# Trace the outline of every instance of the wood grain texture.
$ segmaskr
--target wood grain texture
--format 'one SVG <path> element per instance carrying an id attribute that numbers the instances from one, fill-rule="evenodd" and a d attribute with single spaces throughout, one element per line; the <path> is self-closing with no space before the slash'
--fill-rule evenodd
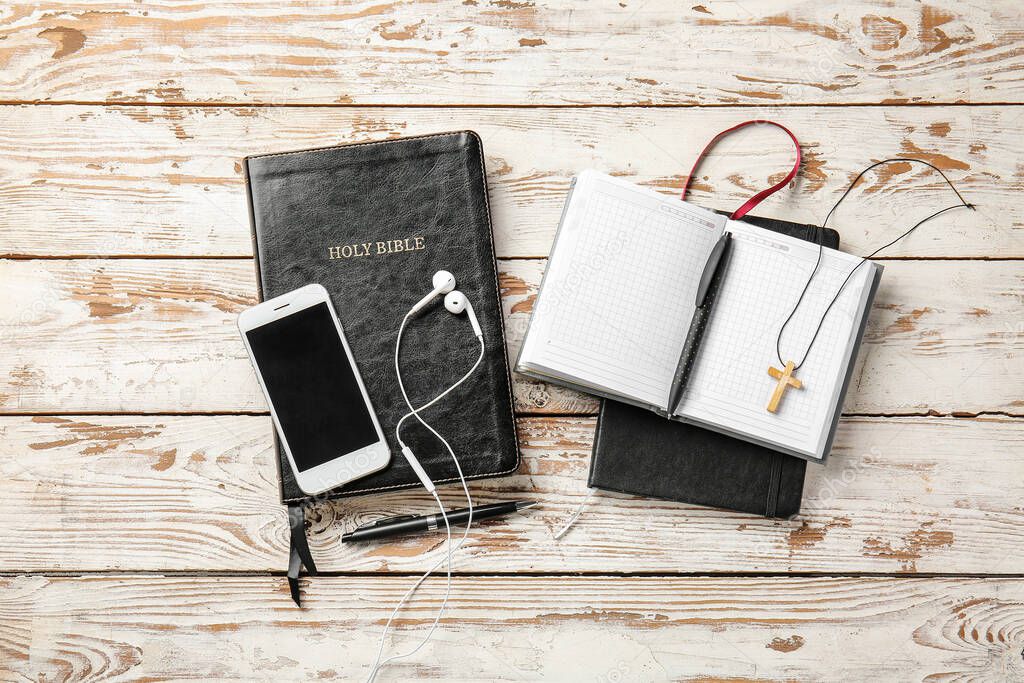
<path id="1" fill-rule="evenodd" d="M 842 107 L 748 109 L 578 109 L 242 108 L 28 106 L 0 108 L 0 173 L 6 178 L 0 193 L 6 210 L 0 215 L 0 254 L 55 256 L 69 255 L 250 256 L 252 250 L 240 161 L 244 155 L 466 128 L 478 130 L 484 142 L 498 256 L 543 257 L 548 254 L 571 177 L 586 167 L 600 169 L 676 196 L 696 155 L 713 134 L 740 121 L 761 116 L 789 125 L 802 142 L 806 161 L 794 185 L 767 200 L 754 213 L 817 224 L 858 172 L 872 161 L 897 155 L 926 159 L 944 170 L 979 211 L 953 211 L 931 222 L 885 254 L 930 257 L 1024 257 L 1024 174 L 1018 162 L 1024 152 L 1020 134 L 1024 107 Z M 918 219 L 955 202 L 954 194 L 924 166 L 893 164 L 870 176 L 832 218 L 847 251 L 864 255 L 892 239 Z M 706 206 L 732 210 L 758 190 L 779 181 L 793 158 L 789 140 L 775 130 L 743 130 L 720 144 L 702 166 L 691 199 Z"/>
<path id="2" fill-rule="evenodd" d="M 1024 585 L 1015 580 L 890 579 L 518 578 L 461 577 L 454 584 L 450 606 L 431 642 L 419 654 L 386 667 L 379 680 L 726 681 L 860 680 L 1009 681 L 1024 677 Z M 323 577 L 306 585 L 305 609 L 291 605 L 283 577 L 158 577 L 146 576 L 57 578 L 39 576 L 0 579 L 0 652 L 0 675 L 9 680 L 59 680 L 116 677 L 133 680 L 355 680 L 365 678 L 376 649 L 383 622 L 408 585 L 410 579 Z M 405 652 L 416 644 L 438 608 L 444 582 L 432 581 L 400 617 L 390 653 Z"/>
<path id="3" fill-rule="evenodd" d="M 1024 16 L 1019 3 L 935 1 L 902 5 L 860 0 L 833 7 L 812 3 L 730 3 L 714 0 L 688 6 L 667 0 L 567 3 L 538 0 L 421 0 L 414 2 L 307 3 L 296 0 L 265 3 L 184 1 L 166 5 L 80 0 L 73 2 L 13 3 L 0 17 L 0 63 L 6 63 L 0 98 L 10 101 L 203 102 L 358 104 L 703 104 L 991 102 L 1020 102 L 1024 92 L 1017 74 L 1024 64 L 1018 29 Z"/>
<path id="4" fill-rule="evenodd" d="M 769 118 L 788 125 L 802 141 L 806 160 L 796 182 L 757 209 L 759 214 L 817 224 L 861 167 L 886 156 L 920 157 L 942 168 L 979 210 L 949 212 L 887 254 L 914 260 L 888 261 L 845 411 L 829 465 L 809 466 L 801 515 L 784 521 L 615 494 L 599 494 L 560 544 L 551 536 L 583 499 L 597 402 L 578 393 L 517 378 L 515 392 L 523 465 L 519 474 L 472 485 L 478 503 L 530 497 L 541 503 L 526 514 L 476 527 L 459 556 L 450 609 L 431 643 L 415 657 L 388 669 L 380 680 L 732 681 L 853 680 L 1024 680 L 1024 581 L 1024 469 L 1023 256 L 1024 5 L 1018 2 L 857 0 L 841 3 L 498 0 L 137 2 L 18 2 L 0 7 L 0 257 L 0 436 L 0 680 L 345 680 L 364 677 L 383 623 L 413 577 L 444 550 L 438 536 L 343 547 L 341 532 L 383 515 L 424 511 L 430 500 L 421 490 L 314 505 L 307 513 L 309 539 L 321 570 L 342 574 L 303 581 L 305 609 L 292 606 L 285 578 L 288 534 L 265 407 L 235 330 L 235 316 L 256 298 L 240 158 L 246 155 L 470 127 L 483 137 L 510 354 L 518 351 L 572 174 L 591 167 L 676 195 L 695 155 L 713 133 L 746 119 Z M 833 218 L 847 252 L 866 253 L 953 198 L 934 175 L 900 163 L 877 172 Z M 723 143 L 702 167 L 691 198 L 703 205 L 728 210 L 783 176 L 792 151 L 778 131 L 747 130 Z M 444 581 L 434 578 L 401 616 L 395 648 L 413 647 L 438 608 Z M 441 493 L 448 506 L 462 505 L 453 488 Z"/>
<path id="5" fill-rule="evenodd" d="M 827 466 L 809 465 L 801 514 L 792 520 L 767 520 L 750 515 L 607 493 L 593 499 L 572 531 L 557 543 L 552 537 L 584 497 L 595 422 L 593 418 L 522 418 L 518 424 L 524 463 L 517 475 L 472 484 L 477 504 L 526 498 L 538 500 L 539 506 L 509 520 L 488 522 L 473 530 L 455 565 L 458 572 L 635 572 L 1024 573 L 1024 418 L 852 418 L 841 421 L 833 456 Z M 287 563 L 288 532 L 285 510 L 280 504 L 268 416 L 119 417 L 111 416 L 41 416 L 0 418 L 0 516 L 8 532 L 0 536 L 0 572 L 91 571 L 283 571 Z M 443 535 L 404 538 L 387 543 L 341 545 L 340 533 L 384 515 L 423 513 L 431 504 L 424 491 L 418 490 L 314 505 L 308 512 L 309 540 L 321 571 L 418 571 L 443 552 Z M 443 500 L 450 507 L 465 506 L 459 487 L 446 487 Z"/>
<path id="6" fill-rule="evenodd" d="M 262 411 L 266 407 L 234 325 L 238 312 L 255 301 L 255 273 L 248 260 L 71 260 L 0 261 L 0 277 L 9 295 L 0 304 L 0 337 L 8 350 L 0 358 L 0 412 L 80 413 L 85 412 L 181 412 Z M 887 264 L 845 407 L 847 413 L 891 414 L 1004 412 L 1021 415 L 1024 334 L 1019 313 L 1024 291 L 1024 274 L 1016 261 L 894 261 Z M 512 260 L 499 262 L 510 359 L 516 358 L 545 261 Z M 515 377 L 515 399 L 520 412 L 595 413 L 596 401 L 575 392 Z M 765 397 L 771 393 L 772 379 L 765 374 Z"/>

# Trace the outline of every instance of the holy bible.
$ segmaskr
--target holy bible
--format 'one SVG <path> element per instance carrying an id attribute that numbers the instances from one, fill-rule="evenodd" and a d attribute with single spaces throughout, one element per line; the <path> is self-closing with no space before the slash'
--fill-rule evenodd
<path id="1" fill-rule="evenodd" d="M 458 289 L 465 293 L 474 306 L 487 345 L 484 358 L 473 377 L 422 415 L 451 442 L 468 480 L 514 473 L 519 462 L 481 142 L 474 132 L 457 132 L 247 157 L 245 167 L 260 296 L 266 299 L 310 283 L 321 283 L 329 292 L 373 406 L 393 453 L 388 468 L 329 492 L 326 498 L 371 493 L 421 486 L 418 478 L 402 455 L 395 439 L 395 426 L 407 409 L 397 383 L 394 366 L 395 340 L 403 316 L 431 287 L 432 275 L 441 268 L 455 274 Z M 414 407 L 423 405 L 466 373 L 476 360 L 480 347 L 467 318 L 447 313 L 440 298 L 408 322 L 401 346 L 402 376 Z M 440 442 L 415 420 L 407 420 L 401 433 L 435 484 L 459 481 L 455 464 Z M 285 503 L 305 500 L 279 448 L 280 495 Z"/>

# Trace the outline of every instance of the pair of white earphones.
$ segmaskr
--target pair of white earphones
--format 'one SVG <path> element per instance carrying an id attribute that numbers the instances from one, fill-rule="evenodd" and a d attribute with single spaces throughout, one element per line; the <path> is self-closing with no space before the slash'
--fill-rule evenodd
<path id="1" fill-rule="evenodd" d="M 425 488 L 433 497 L 445 522 L 447 537 L 447 554 L 438 559 L 406 592 L 391 614 L 382 633 L 375 661 L 366 682 L 372 683 L 380 669 L 390 662 L 413 655 L 423 647 L 433 634 L 446 607 L 450 595 L 452 546 L 451 528 L 443 505 L 436 492 L 434 484 L 410 448 L 401 438 L 401 428 L 408 418 L 414 417 L 443 444 L 454 461 L 468 505 L 468 517 L 464 533 L 456 548 L 460 550 L 468 535 L 473 521 L 473 504 L 461 466 L 451 446 L 446 439 L 424 420 L 420 413 L 434 405 L 466 381 L 478 368 L 485 354 L 485 344 L 482 330 L 473 308 L 466 295 L 455 289 L 455 278 L 452 273 L 442 270 L 433 275 L 431 291 L 418 301 L 403 318 L 397 334 L 394 359 L 396 376 L 401 393 L 409 410 L 399 421 L 395 429 L 395 435 L 404 456 Z M 480 343 L 480 351 L 474 366 L 456 382 L 419 408 L 413 408 L 403 383 L 399 363 L 399 354 L 402 335 L 409 320 L 441 295 L 444 295 L 444 307 L 453 314 L 459 315 L 465 312 Z M 380 661 L 390 626 L 400 609 L 424 581 L 446 560 L 446 590 L 442 603 L 428 632 L 412 650 Z"/>
<path id="2" fill-rule="evenodd" d="M 434 493 L 435 486 L 412 451 L 401 439 L 400 430 L 406 419 L 414 417 L 444 443 L 455 460 L 461 479 L 462 475 L 457 459 L 445 440 L 422 419 L 419 412 L 433 405 L 467 379 L 478 366 L 483 357 L 484 349 L 483 334 L 474 310 L 465 294 L 455 289 L 456 280 L 453 274 L 443 269 L 435 273 L 432 279 L 433 289 L 416 303 L 412 307 L 403 319 L 398 332 L 395 351 L 395 371 L 401 393 L 410 412 L 403 416 L 396 427 L 396 438 L 402 449 L 403 454 L 428 492 Z M 399 366 L 399 351 L 403 332 L 410 318 L 415 315 L 443 293 L 445 309 L 456 315 L 466 312 L 474 332 L 481 344 L 480 358 L 470 371 L 457 382 L 428 403 L 417 409 L 413 408 L 406 393 Z"/>

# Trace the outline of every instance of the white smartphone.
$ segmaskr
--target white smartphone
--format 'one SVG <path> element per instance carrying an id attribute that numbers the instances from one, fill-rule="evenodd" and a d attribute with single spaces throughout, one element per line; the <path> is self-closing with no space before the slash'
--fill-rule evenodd
<path id="1" fill-rule="evenodd" d="M 266 398 L 283 448 L 299 486 L 306 494 L 315 495 L 380 470 L 390 461 L 390 451 L 326 289 L 318 284 L 311 284 L 266 301 L 242 312 L 238 319 L 238 326 Z"/>

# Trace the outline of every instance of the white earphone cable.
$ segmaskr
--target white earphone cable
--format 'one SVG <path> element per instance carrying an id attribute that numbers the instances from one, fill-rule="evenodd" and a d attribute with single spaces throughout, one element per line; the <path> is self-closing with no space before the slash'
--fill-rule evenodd
<path id="1" fill-rule="evenodd" d="M 455 383 L 428 402 L 418 408 L 413 408 L 404 386 L 399 368 L 398 357 L 402 334 L 411 314 L 407 314 L 401 323 L 396 344 L 395 364 L 399 387 L 405 402 L 410 411 L 403 416 L 396 425 L 396 439 L 402 447 L 406 445 L 401 438 L 400 433 L 401 427 L 408 418 L 413 416 L 438 439 L 443 443 L 455 464 L 468 506 L 468 517 L 465 531 L 456 549 L 460 548 L 465 541 L 471 527 L 473 518 L 473 504 L 466 480 L 459 461 L 448 441 L 420 416 L 422 412 L 435 404 L 461 385 L 476 371 L 483 359 L 485 352 L 485 345 L 483 339 L 479 337 L 480 345 L 480 352 L 473 366 Z"/>
<path id="2" fill-rule="evenodd" d="M 587 503 L 591 500 L 597 489 L 591 487 L 588 492 L 566 523 L 553 537 L 556 541 L 561 539 L 571 528 L 580 517 L 582 514 Z"/>
<path id="3" fill-rule="evenodd" d="M 390 662 L 413 655 L 423 647 L 433 634 L 446 607 L 450 595 L 451 581 L 451 558 L 453 550 L 450 525 L 444 507 L 435 491 L 431 491 L 446 525 L 447 537 L 447 555 L 440 558 L 409 588 L 392 612 L 382 633 L 375 661 L 366 683 L 372 683 L 379 671 Z M 418 588 L 446 559 L 446 590 L 442 603 L 428 632 L 412 650 L 381 660 L 388 632 L 392 622 L 401 608 Z M 413 416 L 437 438 L 441 441 L 454 461 L 467 500 L 469 513 L 465 530 L 454 550 L 460 550 L 467 538 L 472 525 L 473 511 L 472 499 L 460 464 L 449 442 L 429 424 L 423 419 L 420 413 L 438 402 L 467 380 L 476 370 L 482 361 L 485 353 L 485 345 L 483 339 L 479 337 L 481 344 L 480 353 L 472 368 L 454 384 L 423 405 L 413 409 L 402 380 L 399 363 L 399 354 L 402 335 L 413 311 L 409 311 L 402 320 L 396 340 L 395 355 L 395 369 L 399 387 L 404 400 L 410 411 L 401 418 L 395 428 L 396 439 L 403 449 L 406 445 L 400 437 L 401 427 L 408 418 Z"/>
<path id="4" fill-rule="evenodd" d="M 380 670 L 390 662 L 413 655 L 425 645 L 435 631 L 449 598 L 451 586 L 451 557 L 452 549 L 451 528 L 443 506 L 436 491 L 431 492 L 445 522 L 447 538 L 447 556 L 440 557 L 405 593 L 388 618 L 381 636 L 376 657 L 366 683 L 373 683 Z M 445 594 L 441 605 L 425 637 L 410 651 L 389 657 L 381 662 L 387 635 L 391 625 L 401 608 L 422 584 L 446 559 L 448 564 Z"/>

